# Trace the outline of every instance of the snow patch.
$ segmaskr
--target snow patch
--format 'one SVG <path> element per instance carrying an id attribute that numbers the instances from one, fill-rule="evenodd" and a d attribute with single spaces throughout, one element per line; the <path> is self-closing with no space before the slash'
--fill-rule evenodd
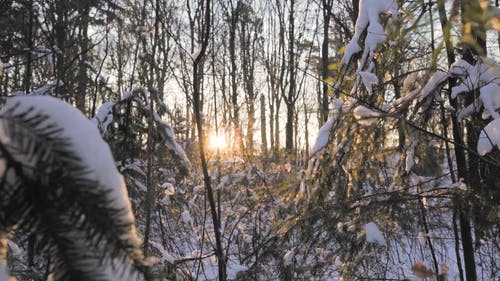
<path id="1" fill-rule="evenodd" d="M 353 113 L 356 119 L 369 118 L 381 117 L 380 113 L 374 111 L 364 106 L 360 105 L 354 109 Z"/>
<path id="2" fill-rule="evenodd" d="M 360 71 L 357 73 L 361 76 L 362 80 L 363 83 L 367 90 L 370 95 L 372 94 L 372 91 L 373 85 L 377 85 L 379 83 L 379 79 L 378 78 L 374 73 L 370 72 L 363 71 Z"/>
<path id="3" fill-rule="evenodd" d="M 283 258 L 283 264 L 286 266 L 288 266 L 292 264 L 293 263 L 293 259 L 295 255 L 295 250 L 293 249 L 289 249 L 285 254 Z"/>
<path id="4" fill-rule="evenodd" d="M 246 271 L 249 269 L 247 266 L 243 265 L 240 263 L 233 260 L 230 260 L 228 265 L 227 272 L 227 276 L 229 280 L 235 280 L 237 276 L 238 273 Z"/>
<path id="5" fill-rule="evenodd" d="M 170 196 L 174 195 L 175 194 L 175 190 L 174 186 L 170 183 L 167 182 L 162 185 L 162 188 L 164 188 L 164 191 L 165 195 Z"/>
<path id="6" fill-rule="evenodd" d="M 116 104 L 113 102 L 106 102 L 101 105 L 96 114 L 92 120 L 98 127 L 101 132 L 102 135 L 106 135 L 108 126 L 112 123 L 113 119 L 113 106 Z"/>
<path id="7" fill-rule="evenodd" d="M 190 167 L 191 165 L 189 160 L 184 150 L 176 140 L 174 132 L 170 125 L 165 121 L 161 119 L 161 117 L 156 113 L 154 113 L 154 120 L 163 128 L 162 132 L 165 136 L 166 144 L 166 146 L 176 154 L 181 160 L 184 163 L 185 167 Z"/>
<path id="8" fill-rule="evenodd" d="M 181 215 L 182 221 L 186 224 L 190 224 L 192 220 L 190 214 L 188 210 L 184 210 L 186 211 L 183 211 Z"/>
<path id="9" fill-rule="evenodd" d="M 479 97 L 488 113 L 495 119 L 499 119 L 500 118 L 500 114 L 496 112 L 496 109 L 500 108 L 500 87 L 498 84 L 494 83 L 490 83 L 480 89 L 480 97 Z"/>
<path id="10" fill-rule="evenodd" d="M 319 130 L 317 139 L 311 151 L 311 155 L 315 154 L 324 148 L 328 143 L 329 135 L 332 127 L 336 120 L 336 118 L 332 117 L 330 117 L 323 125 Z"/>
<path id="11" fill-rule="evenodd" d="M 437 70 L 433 75 L 432 75 L 427 83 L 424 87 L 421 92 L 420 98 L 423 99 L 426 97 L 435 90 L 444 82 L 445 82 L 449 75 L 447 72 Z"/>
<path id="12" fill-rule="evenodd" d="M 371 223 L 366 224 L 365 228 L 366 234 L 366 241 L 369 243 L 376 243 L 382 246 L 386 246 L 386 242 L 384 237 L 382 233 L 374 222 L 369 222 Z"/>
<path id="13" fill-rule="evenodd" d="M 360 0 L 358 16 L 355 26 L 355 32 L 352 39 L 348 44 L 341 62 L 346 64 L 350 61 L 352 56 L 360 51 L 359 41 L 362 33 L 366 28 L 368 32 L 365 41 L 365 52 L 369 52 L 372 57 L 378 44 L 384 41 L 387 36 L 379 20 L 379 14 L 387 12 L 391 13 L 394 19 L 398 14 L 398 8 L 396 0 Z"/>
<path id="14" fill-rule="evenodd" d="M 365 125 L 366 126 L 374 124 L 378 119 L 376 118 L 381 116 L 381 114 L 370 109 L 362 105 L 358 105 L 353 111 L 353 114 L 355 118 L 361 125 Z"/>
<path id="15" fill-rule="evenodd" d="M 482 156 L 492 151 L 495 145 L 500 150 L 500 119 L 495 119 L 486 126 L 481 132 L 478 140 L 477 149 L 478 153 Z"/>

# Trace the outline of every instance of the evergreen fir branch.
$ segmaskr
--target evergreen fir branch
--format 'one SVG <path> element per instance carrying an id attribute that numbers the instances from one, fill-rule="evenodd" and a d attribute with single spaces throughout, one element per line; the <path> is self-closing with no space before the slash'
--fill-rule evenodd
<path id="1" fill-rule="evenodd" d="M 113 202 L 108 196 L 110 190 L 91 179 L 91 172 L 72 150 L 70 141 L 62 136 L 62 129 L 48 121 L 48 117 L 31 108 L 20 113 L 16 112 L 17 105 L 0 115 L 0 128 L 6 138 L 0 144 L 1 157 L 5 162 L 5 169 L 1 177 L 0 193 L 5 194 L 0 201 L 0 227 L 7 232 L 18 225 L 33 233 L 40 233 L 48 251 L 54 254 L 52 268 L 57 280 L 107 280 L 106 276 L 96 269 L 107 265 L 116 259 L 129 263 L 141 264 L 142 258 L 141 250 L 134 239 L 135 235 L 134 225 L 121 219 L 128 211 L 113 207 Z"/>

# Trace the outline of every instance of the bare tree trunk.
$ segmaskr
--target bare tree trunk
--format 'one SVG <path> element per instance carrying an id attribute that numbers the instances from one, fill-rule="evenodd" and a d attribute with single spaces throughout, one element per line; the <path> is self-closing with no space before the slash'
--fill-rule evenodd
<path id="1" fill-rule="evenodd" d="M 285 131 L 285 147 L 288 153 L 292 153 L 294 149 L 294 124 L 296 85 L 295 62 L 294 40 L 295 42 L 294 33 L 294 0 L 290 0 L 289 25 L 289 42 L 288 40 L 289 54 L 288 64 L 289 70 L 289 88 L 288 95 L 285 100 L 286 103 L 287 115 Z"/>
<path id="2" fill-rule="evenodd" d="M 321 68 L 323 82 L 322 85 L 322 94 L 320 102 L 320 112 L 321 120 L 320 124 L 326 122 L 328 118 L 328 103 L 329 99 L 328 90 L 329 92 L 328 86 L 325 82 L 329 75 L 328 67 L 329 61 L 328 55 L 329 41 L 329 28 L 331 16 L 333 1 L 331 0 L 322 0 L 323 22 L 323 39 L 321 53 L 322 51 L 322 61 Z"/>
<path id="3" fill-rule="evenodd" d="M 124 90 L 124 49 L 122 36 L 124 28 L 123 29 L 123 24 L 120 20 L 118 23 L 118 28 L 117 33 L 118 31 L 117 42 L 117 82 L 118 94 L 121 95 Z"/>
<path id="4" fill-rule="evenodd" d="M 232 119 L 234 130 L 235 141 L 238 146 L 238 150 L 242 152 L 244 147 L 241 132 L 239 113 L 238 94 L 237 75 L 236 52 L 236 31 L 238 22 L 239 14 L 239 7 L 240 5 L 238 0 L 236 7 L 233 7 L 233 3 L 231 0 L 230 5 L 230 21 L 229 32 L 229 52 L 231 64 L 230 72 L 231 84 L 231 101 L 233 113 Z"/>
<path id="5" fill-rule="evenodd" d="M 463 132 L 457 119 L 456 115 L 452 114 L 451 117 L 453 138 L 458 144 L 454 145 L 454 149 L 457 167 L 457 172 L 458 178 L 463 178 L 464 180 L 467 176 L 465 154 L 464 150 L 462 146 L 463 142 L 462 136 Z M 453 50 L 453 46 L 451 42 L 450 29 L 451 27 L 448 22 L 445 9 L 444 0 L 438 0 L 437 4 L 441 26 L 444 36 L 444 40 L 446 49 L 448 64 L 450 67 L 455 61 L 455 56 Z M 463 271 L 459 255 L 457 255 L 457 264 L 460 275 L 460 280 L 463 280 Z M 447 93 L 451 107 L 456 108 L 457 104 L 456 99 L 451 99 L 451 93 L 449 89 Z M 453 80 L 449 80 L 448 88 L 451 89 L 457 83 Z M 465 257 L 466 252 L 464 247 L 464 259 L 470 259 L 470 257 Z M 460 240 L 459 236 L 454 238 L 456 241 Z M 455 235 L 457 235 L 458 231 L 454 231 Z M 471 273 L 471 268 L 467 270 Z M 475 269 L 473 269 L 474 273 L 475 276 Z M 465 241 L 461 240 L 463 244 Z M 472 259 L 473 257 L 473 251 L 472 253 Z M 460 214 L 461 218 L 462 214 Z"/>
<path id="6" fill-rule="evenodd" d="M 360 0 L 353 0 L 352 2 L 353 8 L 353 12 L 351 16 L 351 17 L 353 21 L 354 24 L 357 20 L 359 9 L 359 4 Z"/>
<path id="7" fill-rule="evenodd" d="M 156 56 L 156 48 L 158 44 L 158 24 L 156 24 L 154 40 L 152 43 L 151 61 L 149 63 L 149 77 L 146 71 L 146 63 L 144 63 L 144 72 L 143 74 L 147 82 L 149 94 L 149 110 L 150 112 L 148 120 L 147 152 L 147 162 L 146 183 L 147 189 L 146 193 L 145 212 L 146 220 L 145 224 L 144 241 L 143 247 L 145 256 L 149 255 L 149 241 L 151 234 L 152 214 L 155 209 L 155 201 L 156 188 L 155 181 L 153 177 L 154 151 L 155 144 L 154 135 L 154 118 L 153 114 L 155 109 L 154 105 L 157 100 L 157 91 L 154 87 L 153 83 L 154 79 L 154 69 L 155 65 L 154 61 Z M 159 0 L 156 0 L 155 7 L 155 22 L 159 21 Z M 145 280 L 148 281 L 153 280 L 149 268 L 147 268 L 144 273 Z M 144 1 L 142 15 L 144 22 L 146 18 L 146 1 Z M 144 52 L 146 52 L 146 39 L 143 37 L 143 44 Z"/>
<path id="8" fill-rule="evenodd" d="M 267 143 L 266 126 L 266 122 L 265 103 L 265 96 L 261 93 L 260 100 L 260 111 L 261 139 L 261 146 L 262 154 L 266 156 L 267 148 Z"/>
<path id="9" fill-rule="evenodd" d="M 86 112 L 85 100 L 87 92 L 87 83 L 88 79 L 87 75 L 88 51 L 88 32 L 89 20 L 90 4 L 87 0 L 83 8 L 80 12 L 81 16 L 80 37 L 80 60 L 78 74 L 78 89 L 76 93 L 75 100 L 75 104 L 77 108 L 85 114 Z"/>
<path id="10" fill-rule="evenodd" d="M 275 129 L 274 138 L 275 136 L 274 145 L 275 149 L 279 149 L 280 147 L 280 111 L 281 99 L 279 96 L 275 96 L 276 100 L 275 105 L 276 103 L 275 116 L 274 120 L 275 122 Z"/>
<path id="11" fill-rule="evenodd" d="M 27 47 L 28 51 L 26 53 L 26 68 L 24 85 L 25 87 L 25 92 L 27 93 L 31 92 L 31 85 L 32 63 L 32 58 L 31 54 L 33 50 L 33 16 L 34 18 L 33 11 L 33 1 L 31 0 L 28 4 L 29 6 L 27 7 L 28 11 L 28 33 L 26 37 L 27 41 Z"/>
<path id="12" fill-rule="evenodd" d="M 309 139 L 309 124 L 308 126 L 309 120 L 308 111 L 306 101 L 305 103 L 305 99 L 303 104 L 304 112 L 304 127 L 305 133 L 304 131 L 305 137 L 305 153 L 304 158 L 307 159 L 308 159 L 309 155 L 309 146 L 310 148 Z"/>
<path id="13" fill-rule="evenodd" d="M 474 54 L 485 55 L 485 49 L 484 30 L 481 30 L 481 25 L 476 22 L 478 14 L 476 12 L 480 11 L 479 2 L 475 1 L 461 1 L 462 15 L 462 20 L 464 25 L 471 24 L 473 31 L 469 34 L 464 34 L 463 37 L 467 36 L 471 36 L 469 42 L 473 42 L 473 44 L 464 43 L 463 58 L 474 64 Z M 452 115 L 453 138 L 459 144 L 455 146 L 455 150 L 457 165 L 457 170 L 458 178 L 463 178 L 469 188 L 475 188 L 473 185 L 479 184 L 478 163 L 479 159 L 474 155 L 470 155 L 466 158 L 464 150 L 461 146 L 464 142 L 462 136 L 464 135 L 456 116 Z M 472 233 L 469 215 L 469 203 L 466 202 L 459 207 L 458 219 L 460 224 L 460 232 L 462 239 L 462 244 L 464 259 L 466 281 L 473 281 L 477 280 Z M 443 0 L 438 0 L 438 10 L 445 40 L 445 44 L 447 51 L 448 62 L 450 66 L 455 60 L 450 37 L 450 28 L 446 16 L 445 8 Z M 477 132 L 472 123 L 467 123 L 467 145 L 474 149 L 477 142 Z M 465 104 L 473 103 L 474 95 L 467 95 Z M 450 97 L 450 105 L 456 107 L 458 102 Z M 450 90 L 456 84 L 454 80 L 450 80 L 449 85 Z"/>
<path id="14" fill-rule="evenodd" d="M 204 8 L 205 8 L 204 20 L 202 28 L 202 41 L 201 48 L 193 63 L 193 108 L 198 136 L 200 158 L 202 169 L 204 182 L 207 193 L 208 201 L 210 206 L 216 242 L 215 249 L 218 261 L 218 265 L 219 281 L 226 281 L 226 263 L 223 251 L 221 234 L 220 229 L 221 213 L 218 214 L 210 177 L 208 171 L 208 167 L 205 152 L 205 141 L 203 128 L 201 94 L 202 69 L 199 68 L 203 66 L 202 59 L 203 61 L 209 42 L 210 34 L 211 0 L 205 0 Z"/>
<path id="15" fill-rule="evenodd" d="M 247 24 L 253 20 L 250 18 L 243 18 L 241 24 L 241 51 L 243 75 L 246 95 L 247 112 L 248 120 L 247 131 L 246 138 L 249 152 L 253 154 L 254 146 L 254 126 L 256 121 L 255 118 L 255 103 L 257 98 L 255 93 L 254 84 L 255 75 L 254 75 L 256 56 L 255 52 L 256 48 L 256 43 L 258 36 L 258 27 L 254 25 L 249 25 Z"/>
<path id="16" fill-rule="evenodd" d="M 56 53 L 55 75 L 57 84 L 55 88 L 55 93 L 60 96 L 64 95 L 67 101 L 66 85 L 65 62 L 65 45 L 66 39 L 65 20 L 66 0 L 57 0 L 55 4 L 56 15 L 57 17 L 54 28 L 55 38 L 55 43 L 57 48 L 60 49 Z"/>
<path id="17" fill-rule="evenodd" d="M 268 83 L 268 94 L 269 114 L 269 135 L 270 149 L 274 151 L 274 102 L 274 98 L 275 94 L 274 93 L 274 89 L 272 84 L 270 84 L 270 80 L 271 79 L 267 78 L 269 80 Z"/>

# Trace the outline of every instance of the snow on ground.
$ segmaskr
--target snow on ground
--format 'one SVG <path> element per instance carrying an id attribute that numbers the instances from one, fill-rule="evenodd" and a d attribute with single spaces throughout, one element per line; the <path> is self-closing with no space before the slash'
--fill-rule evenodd
<path id="1" fill-rule="evenodd" d="M 366 234 L 366 241 L 369 243 L 376 243 L 383 246 L 386 246 L 386 242 L 384 237 L 382 233 L 374 222 L 369 222 L 371 223 L 366 224 L 365 228 Z"/>

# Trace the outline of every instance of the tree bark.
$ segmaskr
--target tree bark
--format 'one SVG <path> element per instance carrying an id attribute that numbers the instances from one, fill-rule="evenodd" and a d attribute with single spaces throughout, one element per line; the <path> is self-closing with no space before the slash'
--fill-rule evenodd
<path id="1" fill-rule="evenodd" d="M 75 104 L 77 108 L 85 114 L 86 110 L 85 102 L 87 89 L 87 84 L 88 76 L 87 78 L 88 48 L 88 32 L 89 20 L 90 4 L 87 0 L 83 8 L 80 12 L 81 16 L 80 35 L 80 56 L 81 56 L 78 73 L 78 89 L 76 93 L 75 100 Z"/>
<path id="2" fill-rule="evenodd" d="M 218 214 L 210 177 L 205 153 L 205 142 L 202 117 L 201 88 L 202 75 L 203 70 L 199 68 L 203 67 L 202 59 L 203 61 L 209 42 L 210 35 L 211 1 L 209 0 L 205 0 L 204 20 L 202 30 L 202 41 L 201 48 L 193 63 L 193 108 L 198 136 L 199 148 L 200 157 L 205 187 L 207 192 L 207 196 L 210 207 L 216 242 L 215 249 L 218 261 L 218 265 L 219 281 L 226 281 L 226 263 L 223 251 L 221 234 L 220 229 L 220 213 Z"/>
<path id="3" fill-rule="evenodd" d="M 265 103 L 265 96 L 261 93 L 260 100 L 260 111 L 261 139 L 261 146 L 262 154 L 266 156 L 267 148 L 266 122 Z"/>
<path id="4" fill-rule="evenodd" d="M 294 1 L 296 0 L 291 0 L 290 2 L 289 23 L 289 38 L 288 42 L 289 54 L 288 62 L 289 80 L 289 84 L 288 95 L 285 100 L 286 104 L 287 114 L 285 132 L 285 147 L 288 153 L 292 153 L 294 149 L 294 121 L 296 93 L 295 55 L 294 44 L 295 46 L 294 39 Z"/>
<path id="5" fill-rule="evenodd" d="M 322 0 L 323 22 L 323 30 L 322 55 L 322 77 L 323 81 L 322 86 L 322 92 L 320 108 L 320 114 L 322 123 L 326 122 L 328 118 L 328 103 L 329 99 L 328 90 L 329 92 L 328 86 L 325 82 L 329 75 L 328 67 L 329 63 L 329 29 L 333 0 Z"/>
<path id="6" fill-rule="evenodd" d="M 230 23 L 229 30 L 229 53 L 231 64 L 230 72 L 231 84 L 231 102 L 233 114 L 232 119 L 234 130 L 235 144 L 240 152 L 242 152 L 244 147 L 241 133 L 239 113 L 238 96 L 237 74 L 236 43 L 236 33 L 239 15 L 239 7 L 240 5 L 238 0 L 236 7 L 233 7 L 232 1 L 230 2 L 231 8 L 230 6 L 231 12 L 229 22 Z"/>

